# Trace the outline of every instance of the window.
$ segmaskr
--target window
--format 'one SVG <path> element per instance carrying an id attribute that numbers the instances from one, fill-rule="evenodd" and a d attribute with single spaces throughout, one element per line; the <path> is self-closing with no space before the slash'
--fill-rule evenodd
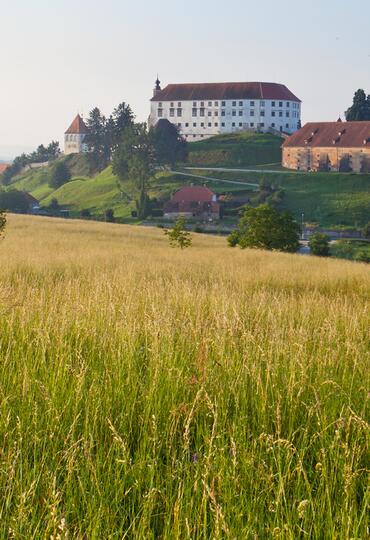
<path id="1" fill-rule="evenodd" d="M 232 116 L 236 116 L 236 112 L 234 109 L 232 112 Z"/>
<path id="2" fill-rule="evenodd" d="M 254 114 L 254 110 L 251 110 L 250 112 L 250 116 L 252 116 L 253 118 Z"/>
<path id="3" fill-rule="evenodd" d="M 221 116 L 225 116 L 226 112 L 225 114 L 225 110 L 222 110 L 221 112 Z"/>
<path id="4" fill-rule="evenodd" d="M 204 107 L 204 101 L 201 102 L 201 107 Z"/>
<path id="5" fill-rule="evenodd" d="M 175 110 L 174 108 L 170 108 L 170 117 L 174 117 L 175 115 Z"/>
<path id="6" fill-rule="evenodd" d="M 289 128 L 289 124 L 287 122 L 286 127 L 287 128 Z"/>
<path id="7" fill-rule="evenodd" d="M 206 109 L 202 108 L 200 110 L 200 116 L 203 117 L 205 116 L 205 110 Z"/>
<path id="8" fill-rule="evenodd" d="M 271 104 L 273 108 L 274 107 L 276 106 L 275 103 L 277 102 L 273 101 L 272 102 Z"/>
<path id="9" fill-rule="evenodd" d="M 271 117 L 275 117 L 276 114 L 275 111 L 272 111 L 271 115 L 273 116 Z"/>
<path id="10" fill-rule="evenodd" d="M 260 116 L 263 117 L 265 116 L 265 112 L 263 109 L 260 113 Z"/>
<path id="11" fill-rule="evenodd" d="M 255 106 L 255 102 L 253 101 L 251 101 L 250 104 L 251 107 L 254 107 Z"/>
<path id="12" fill-rule="evenodd" d="M 254 127 L 254 123 L 252 121 L 250 124 L 250 127 Z"/>
<path id="13" fill-rule="evenodd" d="M 286 117 L 289 117 L 290 115 L 289 111 L 286 112 Z"/>
<path id="14" fill-rule="evenodd" d="M 212 102 L 210 100 L 208 103 L 209 108 L 210 107 L 212 106 Z"/>
<path id="15" fill-rule="evenodd" d="M 197 103 L 195 102 L 193 102 L 193 107 L 197 108 L 195 107 L 197 107 Z"/>
<path id="16" fill-rule="evenodd" d="M 221 104 L 222 107 L 225 107 L 226 106 L 226 102 L 224 101 L 222 101 Z"/>
<path id="17" fill-rule="evenodd" d="M 171 101 L 170 107 L 173 108 L 174 107 L 174 103 L 172 102 Z"/>
<path id="18" fill-rule="evenodd" d="M 223 127 L 225 127 L 225 122 L 222 122 L 221 125 Z"/>
<path id="19" fill-rule="evenodd" d="M 182 116 L 182 110 L 183 109 L 179 108 L 177 110 L 177 116 L 180 117 Z"/>
<path id="20" fill-rule="evenodd" d="M 193 138 L 197 137 L 195 136 L 197 135 L 193 135 Z"/>
<path id="21" fill-rule="evenodd" d="M 243 111 L 241 110 L 239 110 L 239 116 L 243 116 Z"/>
<path id="22" fill-rule="evenodd" d="M 177 125 L 180 129 L 182 125 L 183 124 L 179 123 Z"/>
<path id="23" fill-rule="evenodd" d="M 239 127 L 242 127 L 243 124 L 241 123 L 243 122 L 239 122 Z"/>
<path id="24" fill-rule="evenodd" d="M 217 118 L 218 115 L 218 111 L 215 111 L 214 114 Z"/>
<path id="25" fill-rule="evenodd" d="M 279 107 L 283 107 L 283 102 L 280 101 L 279 103 Z"/>
<path id="26" fill-rule="evenodd" d="M 218 107 L 219 105 L 218 101 L 215 101 L 214 104 L 214 106 Z"/>
<path id="27" fill-rule="evenodd" d="M 213 126 L 212 125 L 209 121 L 208 126 L 209 127 Z"/>
<path id="28" fill-rule="evenodd" d="M 163 109 L 159 108 L 157 113 L 158 117 L 162 117 L 163 115 Z"/>
<path id="29" fill-rule="evenodd" d="M 216 127 L 218 127 L 218 123 L 217 122 L 213 125 Z"/>
<path id="30" fill-rule="evenodd" d="M 158 105 L 159 108 L 162 108 L 162 102 L 159 102 Z"/>
<path id="31" fill-rule="evenodd" d="M 272 123 L 272 127 L 275 128 L 275 123 Z"/>
<path id="32" fill-rule="evenodd" d="M 279 117 L 282 117 L 283 115 L 282 111 L 279 111 Z"/>
<path id="33" fill-rule="evenodd" d="M 243 101 L 239 101 L 239 106 L 242 107 L 243 105 Z"/>
<path id="34" fill-rule="evenodd" d="M 193 123 L 193 127 L 196 127 L 198 125 L 195 123 Z"/>
<path id="35" fill-rule="evenodd" d="M 286 105 L 289 109 L 290 105 L 290 102 L 286 102 Z"/>
<path id="36" fill-rule="evenodd" d="M 204 122 L 203 122 L 199 125 L 202 127 L 204 127 Z"/>
<path id="37" fill-rule="evenodd" d="M 189 123 L 185 123 L 185 127 L 189 127 Z"/>
<path id="38" fill-rule="evenodd" d="M 260 103 L 261 107 L 264 107 L 265 105 L 265 101 L 261 101 Z"/>
<path id="39" fill-rule="evenodd" d="M 233 122 L 232 125 L 232 127 L 235 127 L 235 122 Z"/>
<path id="40" fill-rule="evenodd" d="M 209 117 L 212 116 L 212 112 L 210 111 L 208 111 L 208 115 Z"/>
<path id="41" fill-rule="evenodd" d="M 264 127 L 265 124 L 264 123 L 260 123 L 260 127 Z"/>
<path id="42" fill-rule="evenodd" d="M 198 109 L 194 108 L 192 110 L 192 116 L 195 117 L 197 116 L 197 110 Z"/>
<path id="43" fill-rule="evenodd" d="M 233 107 L 236 107 L 236 101 L 233 101 L 232 104 Z"/>
<path id="44" fill-rule="evenodd" d="M 178 107 L 181 107 L 182 105 L 182 103 L 180 102 L 178 102 Z"/>

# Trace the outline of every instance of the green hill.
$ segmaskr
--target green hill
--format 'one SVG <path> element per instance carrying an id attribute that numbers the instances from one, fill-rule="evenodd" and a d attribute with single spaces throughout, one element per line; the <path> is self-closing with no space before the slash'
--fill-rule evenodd
<path id="1" fill-rule="evenodd" d="M 277 163 L 281 163 L 281 146 L 283 141 L 280 137 L 270 134 L 261 134 L 250 132 L 242 132 L 244 133 L 222 135 L 201 141 L 189 144 L 189 165 L 196 166 L 228 166 L 233 167 L 248 166 Z"/>
<path id="2" fill-rule="evenodd" d="M 258 190 L 255 186 L 265 176 L 273 184 L 283 189 L 286 194 L 279 208 L 290 210 L 300 220 L 303 212 L 305 222 L 316 222 L 323 226 L 361 226 L 369 220 L 370 212 L 370 175 L 327 173 L 301 173 L 284 171 L 281 167 L 270 165 L 280 161 L 280 149 L 281 139 L 273 135 L 244 133 L 236 135 L 222 136 L 190 144 L 189 166 L 209 167 L 262 168 L 264 163 L 266 169 L 274 172 L 232 171 L 225 172 L 208 170 L 179 170 L 183 175 L 161 172 L 149 184 L 149 195 L 160 200 L 167 200 L 173 191 L 184 184 L 195 183 L 206 184 L 217 193 L 243 194 L 254 204 L 258 204 Z M 41 206 L 47 207 L 54 198 L 73 215 L 78 216 L 83 209 L 88 209 L 93 216 L 102 216 L 106 208 L 112 208 L 116 217 L 128 221 L 135 206 L 136 193 L 134 184 L 128 181 L 121 186 L 109 167 L 95 176 L 91 176 L 89 157 L 85 155 L 71 155 L 62 158 L 71 170 L 72 178 L 68 183 L 55 190 L 49 187 L 50 168 L 30 171 L 14 179 L 9 188 L 27 191 L 40 201 Z M 241 182 L 253 184 L 249 186 L 230 182 Z M 198 180 L 190 175 L 200 176 Z"/>

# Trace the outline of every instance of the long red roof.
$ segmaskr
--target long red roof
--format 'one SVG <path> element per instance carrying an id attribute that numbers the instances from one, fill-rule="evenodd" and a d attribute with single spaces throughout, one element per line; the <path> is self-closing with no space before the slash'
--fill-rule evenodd
<path id="1" fill-rule="evenodd" d="M 300 102 L 301 100 L 294 95 L 285 85 L 276 83 L 262 82 L 227 82 L 225 83 L 206 83 L 184 84 L 170 84 L 156 94 L 151 101 L 172 101 L 181 100 L 185 101 L 198 100 L 228 100 L 249 99 L 284 100 Z"/>
<path id="2" fill-rule="evenodd" d="M 174 193 L 171 199 L 171 203 L 180 202 L 212 202 L 215 195 L 210 189 L 205 186 L 184 186 Z"/>
<path id="3" fill-rule="evenodd" d="M 66 134 L 86 134 L 88 133 L 88 129 L 82 118 L 78 113 L 77 115 L 68 129 L 65 133 Z"/>
<path id="4" fill-rule="evenodd" d="M 354 122 L 315 122 L 305 124 L 302 128 L 286 139 L 282 146 L 285 147 L 337 147 L 348 148 L 353 147 L 370 148 L 370 121 L 358 121 Z"/>
<path id="5" fill-rule="evenodd" d="M 2 174 L 9 166 L 9 164 L 4 163 L 0 163 L 0 174 Z"/>

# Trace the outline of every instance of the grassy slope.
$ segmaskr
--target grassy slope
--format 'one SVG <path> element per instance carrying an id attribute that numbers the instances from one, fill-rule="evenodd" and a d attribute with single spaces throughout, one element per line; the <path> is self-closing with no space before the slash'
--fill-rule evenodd
<path id="1" fill-rule="evenodd" d="M 269 134 L 258 134 L 245 132 L 240 134 L 221 135 L 216 137 L 195 143 L 189 143 L 189 165 L 198 166 L 229 166 L 233 167 L 244 166 L 250 166 L 262 164 L 277 163 L 281 162 L 281 150 L 282 138 Z"/>
<path id="2" fill-rule="evenodd" d="M 227 248 L 224 239 L 194 235 L 194 245 L 186 251 L 171 249 L 162 231 L 136 227 L 10 215 L 7 233 L 0 250 L 1 286 L 0 353 L 2 361 L 0 415 L 1 465 L 0 537 L 5 538 L 126 538 L 175 540 L 189 538 L 278 538 L 285 539 L 366 538 L 366 468 L 368 344 L 370 272 L 366 265 L 330 260 Z"/>

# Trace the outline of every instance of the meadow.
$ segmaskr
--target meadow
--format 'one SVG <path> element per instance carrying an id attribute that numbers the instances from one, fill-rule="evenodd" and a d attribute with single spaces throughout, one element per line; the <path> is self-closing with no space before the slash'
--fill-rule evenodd
<path id="1" fill-rule="evenodd" d="M 225 239 L 194 234 L 193 247 L 183 251 L 170 248 L 162 230 L 134 226 L 9 215 L 5 238 L 0 244 L 1 276 L 0 359 L 0 539 L 253 539 L 362 539 L 368 537 L 368 510 L 369 377 L 370 266 L 337 260 L 227 248 Z"/>

